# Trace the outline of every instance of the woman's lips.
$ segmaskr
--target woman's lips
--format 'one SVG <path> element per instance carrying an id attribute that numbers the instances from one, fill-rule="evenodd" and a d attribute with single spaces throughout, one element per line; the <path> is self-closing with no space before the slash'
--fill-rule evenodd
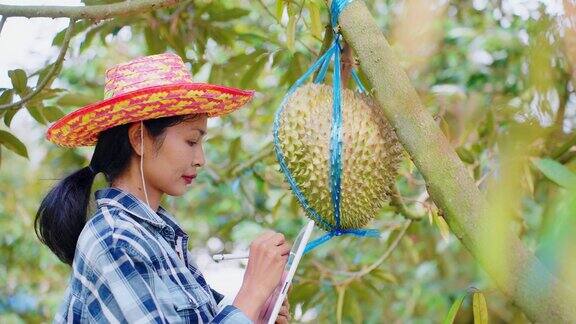
<path id="1" fill-rule="evenodd" d="M 196 176 L 182 176 L 182 177 L 186 183 L 186 184 L 190 184 Z"/>

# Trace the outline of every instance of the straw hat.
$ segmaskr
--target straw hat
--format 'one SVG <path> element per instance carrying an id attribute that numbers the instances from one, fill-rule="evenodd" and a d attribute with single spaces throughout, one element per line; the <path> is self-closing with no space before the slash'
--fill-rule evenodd
<path id="1" fill-rule="evenodd" d="M 193 82 L 192 76 L 179 56 L 171 53 L 141 57 L 128 62 L 114 66 L 106 71 L 105 90 L 105 99 L 78 109 L 56 121 L 47 131 L 46 138 L 60 146 L 71 147 L 95 145 L 100 132 L 115 126 L 142 120 L 186 114 L 205 113 L 210 117 L 224 115 L 240 108 L 253 97 L 254 91 L 249 91 L 217 85 Z"/>

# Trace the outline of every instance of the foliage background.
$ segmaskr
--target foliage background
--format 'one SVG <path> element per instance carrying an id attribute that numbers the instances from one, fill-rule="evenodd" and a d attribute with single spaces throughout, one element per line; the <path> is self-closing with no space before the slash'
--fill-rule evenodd
<path id="1" fill-rule="evenodd" d="M 191 236 L 190 249 L 199 254 L 244 248 L 259 230 L 271 227 L 293 238 L 306 219 L 283 181 L 270 148 L 273 114 L 288 86 L 302 74 L 320 52 L 328 13 L 322 0 L 211 0 L 184 1 L 171 8 L 98 22 L 79 21 L 64 66 L 55 81 L 21 109 L 13 112 L 0 111 L 0 154 L 0 322 L 48 322 L 53 316 L 69 277 L 69 268 L 63 265 L 35 237 L 32 221 L 41 198 L 58 179 L 89 163 L 91 149 L 68 150 L 56 147 L 39 136 L 26 150 L 5 132 L 16 133 L 10 123 L 15 113 L 30 115 L 32 132 L 44 132 L 50 122 L 84 104 L 102 99 L 104 69 L 137 56 L 173 50 L 188 61 L 196 80 L 258 90 L 256 100 L 238 113 L 211 121 L 206 149 L 209 161 L 190 193 L 178 198 L 169 197 L 164 201 Z M 573 243 L 575 198 L 574 131 L 575 113 L 570 50 L 564 16 L 537 1 L 481 1 L 367 0 L 367 4 L 396 51 L 424 102 L 490 201 L 495 211 L 512 214 L 515 231 L 549 268 L 564 273 L 564 279 L 576 284 L 576 277 L 563 256 L 569 253 L 566 247 Z M 290 296 L 296 321 L 331 322 L 439 322 L 445 318 L 454 302 L 465 296 L 455 321 L 472 322 L 472 294 L 479 291 L 486 299 L 490 322 L 527 322 L 525 316 L 496 289 L 456 238 L 452 237 L 440 213 L 428 197 L 423 179 L 406 156 L 397 185 L 406 205 L 397 202 L 382 210 L 370 227 L 381 229 L 383 236 L 378 240 L 341 237 L 318 249 L 303 261 Z M 0 71 L 11 75 L 13 88 L 0 90 L 0 105 L 29 93 L 50 65 L 41 70 Z M 39 163 L 32 163 L 24 157 L 33 152 L 42 156 Z M 116 1 L 84 0 L 85 5 L 112 3 Z M 64 30 L 52 41 L 56 47 L 62 45 Z M 93 189 L 106 186 L 100 177 Z"/>

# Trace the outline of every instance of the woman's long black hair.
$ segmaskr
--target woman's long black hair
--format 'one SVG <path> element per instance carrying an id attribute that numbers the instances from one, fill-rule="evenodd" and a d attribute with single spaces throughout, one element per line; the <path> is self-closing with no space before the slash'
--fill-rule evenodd
<path id="1" fill-rule="evenodd" d="M 130 143 L 128 133 L 129 123 L 111 128 L 100 133 L 91 161 L 89 166 L 83 168 L 71 174 L 59 182 L 46 196 L 41 203 L 36 215 L 34 226 L 36 234 L 42 243 L 48 246 L 62 262 L 72 265 L 79 236 L 87 220 L 87 211 L 90 199 L 91 188 L 97 173 L 102 172 L 109 185 L 127 169 L 131 157 L 134 152 Z M 191 119 L 191 115 L 181 115 L 148 120 L 143 122 L 146 130 L 154 140 L 157 147 L 161 146 L 166 128 Z"/>

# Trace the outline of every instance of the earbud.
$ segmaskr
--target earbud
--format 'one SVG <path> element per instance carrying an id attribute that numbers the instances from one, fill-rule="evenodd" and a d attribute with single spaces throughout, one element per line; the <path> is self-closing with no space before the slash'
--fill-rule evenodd
<path id="1" fill-rule="evenodd" d="M 144 125 L 142 120 L 140 123 L 141 129 L 140 127 L 141 147 L 140 170 L 143 188 L 144 188 L 144 191 L 146 202 L 150 208 L 151 207 L 148 198 L 145 180 L 143 170 L 143 166 L 144 146 L 144 138 L 143 133 Z"/>

